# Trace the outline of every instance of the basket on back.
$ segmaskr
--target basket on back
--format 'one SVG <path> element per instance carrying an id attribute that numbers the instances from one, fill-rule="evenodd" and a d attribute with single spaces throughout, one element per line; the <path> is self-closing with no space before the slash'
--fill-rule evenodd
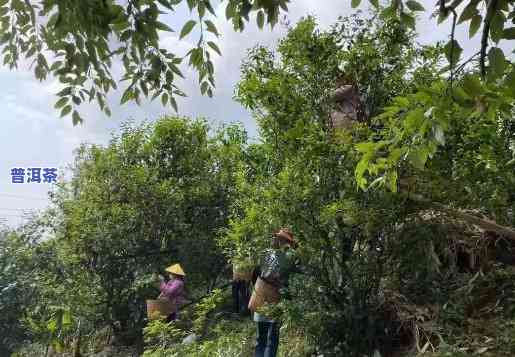
<path id="1" fill-rule="evenodd" d="M 148 300 L 146 301 L 147 305 L 147 315 L 149 320 L 163 319 L 168 317 L 171 314 L 177 311 L 177 306 L 168 299 L 160 298 L 162 299 Z"/>
<path id="2" fill-rule="evenodd" d="M 260 278 L 258 278 L 254 287 L 254 290 L 250 299 L 248 307 L 251 311 L 255 312 L 259 308 L 266 304 L 275 304 L 280 301 L 280 297 L 279 288 L 267 282 Z"/>
<path id="3" fill-rule="evenodd" d="M 233 281 L 251 281 L 252 279 L 252 271 L 243 271 L 233 270 Z"/>
<path id="4" fill-rule="evenodd" d="M 249 258 L 233 258 L 232 264 L 233 266 L 233 281 L 251 281 L 253 273 L 255 266 L 254 262 Z"/>

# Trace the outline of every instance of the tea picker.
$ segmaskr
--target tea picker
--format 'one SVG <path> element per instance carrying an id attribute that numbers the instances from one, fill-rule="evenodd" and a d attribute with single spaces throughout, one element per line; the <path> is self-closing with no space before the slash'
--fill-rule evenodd
<path id="1" fill-rule="evenodd" d="M 266 304 L 277 304 L 281 299 L 281 293 L 288 284 L 289 275 L 296 270 L 289 248 L 295 248 L 297 244 L 293 237 L 293 234 L 287 228 L 283 228 L 272 234 L 271 249 L 267 250 L 260 268 L 260 272 L 255 284 L 248 308 L 254 312 L 254 321 L 257 322 L 257 340 L 255 352 L 255 357 L 276 357 L 278 348 L 280 323 L 270 319 L 256 311 Z"/>
<path id="2" fill-rule="evenodd" d="M 181 307 L 185 302 L 185 292 L 184 283 L 185 273 L 180 264 L 174 264 L 165 269 L 169 274 L 169 279 L 167 283 L 163 276 L 159 274 L 159 284 L 160 294 L 156 300 L 147 300 L 147 308 L 148 318 L 151 320 L 166 317 L 167 321 L 173 321 L 177 319 L 180 305 Z"/>

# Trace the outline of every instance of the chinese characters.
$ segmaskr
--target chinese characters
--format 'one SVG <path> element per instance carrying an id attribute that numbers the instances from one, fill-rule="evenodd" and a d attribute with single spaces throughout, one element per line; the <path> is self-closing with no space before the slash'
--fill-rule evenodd
<path id="1" fill-rule="evenodd" d="M 32 183 L 55 183 L 57 179 L 57 168 L 52 168 L 31 167 L 29 168 L 12 168 L 10 173 L 11 177 L 11 183 L 15 184 Z"/>

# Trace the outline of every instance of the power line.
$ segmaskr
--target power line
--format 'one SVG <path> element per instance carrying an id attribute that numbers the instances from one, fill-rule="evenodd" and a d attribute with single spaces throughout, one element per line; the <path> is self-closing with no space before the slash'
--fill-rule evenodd
<path id="1" fill-rule="evenodd" d="M 32 200 L 39 200 L 48 201 L 48 199 L 46 198 L 37 197 L 33 196 L 29 196 L 10 194 L 4 193 L 0 193 L 0 196 L 2 196 L 16 198 Z"/>
<path id="2" fill-rule="evenodd" d="M 27 215 L 22 215 L 6 214 L 0 214 L 0 220 L 3 217 L 14 217 L 23 218 L 27 218 Z"/>
<path id="3" fill-rule="evenodd" d="M 29 212 L 32 211 L 37 210 L 33 208 L 28 209 L 14 208 L 4 208 L 0 207 L 0 210 L 15 211 Z"/>

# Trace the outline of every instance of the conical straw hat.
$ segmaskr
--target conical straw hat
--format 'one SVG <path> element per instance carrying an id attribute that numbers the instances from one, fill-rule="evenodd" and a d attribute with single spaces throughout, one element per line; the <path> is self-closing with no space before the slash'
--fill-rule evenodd
<path id="1" fill-rule="evenodd" d="M 183 276 L 185 276 L 185 274 L 180 264 L 174 264 L 167 268 L 166 267 L 166 271 L 173 274 Z"/>

